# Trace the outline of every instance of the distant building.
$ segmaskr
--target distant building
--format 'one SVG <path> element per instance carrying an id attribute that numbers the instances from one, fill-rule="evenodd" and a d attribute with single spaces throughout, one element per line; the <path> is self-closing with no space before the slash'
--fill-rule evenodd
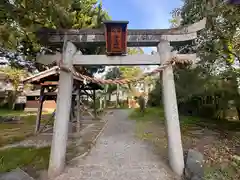
<path id="1" fill-rule="evenodd" d="M 225 2 L 230 3 L 228 4 L 240 5 L 240 0 L 225 0 Z"/>
<path id="2" fill-rule="evenodd" d="M 0 68 L 3 68 L 8 66 L 9 64 L 8 60 L 4 57 L 0 57 Z"/>
<path id="3" fill-rule="evenodd" d="M 119 90 L 119 99 L 120 101 L 127 100 L 128 96 L 127 93 L 122 90 Z M 112 101 L 112 102 L 117 100 L 117 91 L 113 91 L 110 97 L 108 96 L 107 95 L 107 100 Z"/>
<path id="4" fill-rule="evenodd" d="M 5 73 L 0 71 L 0 106 L 1 106 L 7 103 L 7 98 L 9 94 L 9 92 L 14 91 L 16 91 L 15 90 L 11 82 L 11 81 Z M 19 89 L 18 87 L 17 91 L 20 92 L 20 93 L 16 99 L 15 104 L 15 108 L 17 108 L 16 105 L 23 104 L 24 104 L 23 101 L 25 102 L 26 97 L 21 95 L 22 89 L 23 91 L 23 86 L 19 85 Z M 4 57 L 0 57 L 0 69 L 5 68 L 9 66 L 9 64 L 8 60 Z"/>

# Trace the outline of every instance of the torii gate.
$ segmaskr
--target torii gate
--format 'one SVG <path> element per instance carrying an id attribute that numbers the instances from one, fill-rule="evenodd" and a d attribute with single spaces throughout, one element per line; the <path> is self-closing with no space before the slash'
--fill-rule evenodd
<path id="1" fill-rule="evenodd" d="M 50 64 L 55 61 L 60 61 L 61 68 L 59 82 L 59 89 L 57 99 L 57 104 L 56 119 L 54 123 L 54 132 L 52 142 L 49 166 L 49 176 L 52 177 L 59 175 L 63 170 L 65 165 L 65 158 L 68 133 L 68 126 L 71 103 L 72 88 L 73 80 L 72 67 L 78 65 L 90 65 L 115 65 L 119 66 L 126 65 L 160 65 L 165 63 L 170 60 L 173 56 L 180 59 L 185 59 L 195 61 L 197 56 L 194 54 L 172 54 L 171 49 L 170 42 L 189 41 L 197 38 L 197 31 L 205 28 L 206 18 L 196 23 L 185 27 L 169 29 L 141 30 L 125 30 L 126 36 L 126 44 L 122 44 L 123 50 L 125 46 L 132 47 L 157 46 L 158 52 L 160 54 L 150 55 L 137 55 L 117 56 L 95 55 L 84 55 L 76 49 L 82 47 L 85 48 L 92 45 L 97 46 L 104 46 L 109 37 L 103 29 L 59 30 L 55 30 L 43 29 L 39 32 L 39 36 L 42 43 L 54 47 L 62 47 L 62 54 L 48 55 L 41 55 L 36 59 L 40 63 Z M 174 80 L 172 65 L 168 64 L 162 72 L 163 98 L 166 123 L 168 138 L 168 144 L 169 162 L 173 171 L 179 175 L 182 175 L 184 167 L 184 162 L 180 128 Z M 122 21 L 111 21 L 106 24 L 123 24 L 127 25 L 128 22 Z M 116 48 L 119 49 L 118 47 L 112 47 L 112 49 Z M 71 69 L 68 71 L 65 69 Z"/>

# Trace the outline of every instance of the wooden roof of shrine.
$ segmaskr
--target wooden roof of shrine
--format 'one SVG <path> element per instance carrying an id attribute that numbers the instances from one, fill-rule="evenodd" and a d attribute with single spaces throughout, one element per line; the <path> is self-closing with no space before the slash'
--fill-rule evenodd
<path id="1" fill-rule="evenodd" d="M 30 83 L 34 85 L 51 86 L 56 86 L 58 85 L 59 75 L 59 67 L 57 66 L 55 66 L 49 69 L 36 74 L 28 77 L 23 80 L 23 83 Z M 86 84 L 83 83 L 84 80 L 80 81 L 78 76 L 78 78 L 77 79 L 74 75 L 73 77 L 75 86 L 77 83 L 81 89 L 86 90 L 103 90 L 104 88 L 100 85 L 99 84 L 90 82 Z"/>

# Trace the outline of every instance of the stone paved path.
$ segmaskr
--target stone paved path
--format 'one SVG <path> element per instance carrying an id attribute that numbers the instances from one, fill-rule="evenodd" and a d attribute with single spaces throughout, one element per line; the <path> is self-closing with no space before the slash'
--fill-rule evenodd
<path id="1" fill-rule="evenodd" d="M 76 166 L 67 169 L 65 173 L 55 179 L 56 180 L 127 180 L 171 180 L 176 179 L 166 170 L 166 166 L 162 163 L 157 155 L 153 154 L 151 147 L 135 137 L 134 136 L 135 122 L 127 119 L 128 117 L 128 111 L 124 110 L 114 110 L 112 114 L 107 115 L 106 118 L 108 118 L 108 122 L 104 131 L 98 140 L 95 147 L 91 151 L 88 156 L 83 159 L 80 159 Z"/>

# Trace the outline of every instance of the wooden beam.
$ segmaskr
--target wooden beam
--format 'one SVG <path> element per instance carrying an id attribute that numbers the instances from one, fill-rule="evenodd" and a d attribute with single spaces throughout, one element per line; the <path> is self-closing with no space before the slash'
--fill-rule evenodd
<path id="1" fill-rule="evenodd" d="M 52 122 L 52 118 L 54 118 L 54 116 L 56 112 L 56 108 L 53 113 L 51 114 L 51 116 L 49 117 L 48 121 L 44 125 L 39 131 L 40 134 L 41 132 L 46 132 L 47 130 L 52 129 L 52 127 L 49 128 L 46 128 Z M 55 101 L 56 102 L 56 101 Z M 46 129 L 45 128 L 46 128 Z"/>
<path id="2" fill-rule="evenodd" d="M 51 64 L 54 62 L 58 62 L 62 57 L 63 56 L 59 53 L 58 53 L 54 55 L 41 55 L 37 56 L 36 62 L 38 62 L 38 63 L 46 65 Z"/>
<path id="3" fill-rule="evenodd" d="M 47 92 L 46 91 L 45 96 L 56 96 L 57 94 L 57 92 Z"/>
<path id="4" fill-rule="evenodd" d="M 191 33 L 187 33 L 183 35 L 166 35 L 152 34 L 147 31 L 146 32 L 142 31 L 139 31 L 138 33 L 130 35 L 127 36 L 127 46 L 130 47 L 136 47 L 136 46 L 140 47 L 153 46 L 157 46 L 161 40 L 167 40 L 172 42 L 187 41 L 197 38 L 197 33 L 195 32 Z M 104 46 L 105 44 L 105 36 L 103 33 L 102 35 L 88 34 L 79 35 L 75 34 L 68 34 L 68 39 L 79 47 L 85 47 L 91 45 Z M 57 34 L 53 34 L 55 35 L 50 35 L 47 43 L 51 45 L 54 44 L 60 44 L 64 41 L 61 35 Z"/>
<path id="5" fill-rule="evenodd" d="M 46 81 L 40 84 L 43 86 L 56 85 L 58 85 L 58 81 Z"/>
<path id="6" fill-rule="evenodd" d="M 162 62 L 159 55 L 158 54 L 154 55 L 150 55 L 145 54 L 141 55 L 137 55 L 119 56 L 114 56 L 96 55 L 92 55 L 80 56 L 82 57 L 75 55 L 73 58 L 73 64 L 76 65 L 116 65 L 121 66 L 130 65 L 128 66 L 135 65 L 158 65 L 162 63 Z M 181 59 L 185 59 L 193 61 L 197 60 L 196 59 L 196 54 L 178 54 L 174 55 Z"/>
<path id="7" fill-rule="evenodd" d="M 76 125 L 77 129 L 76 127 L 78 133 L 79 131 L 80 133 L 81 123 L 81 112 L 80 107 L 81 109 L 80 98 L 81 91 L 79 88 L 78 92 L 76 100 L 77 100 L 77 113 L 76 111 L 77 115 L 77 127 Z"/>
<path id="8" fill-rule="evenodd" d="M 86 95 L 88 95 L 93 101 L 94 99 L 94 95 L 93 95 L 89 93 L 84 89 L 80 89 L 84 91 Z"/>
<path id="9" fill-rule="evenodd" d="M 157 39 L 158 38 L 155 38 L 159 41 L 156 42 L 156 46 L 160 41 L 161 43 L 161 40 L 166 40 L 172 42 L 179 42 L 192 40 L 197 38 L 197 33 L 195 32 L 191 33 L 189 33 L 182 35 L 163 35 Z"/>
<path id="10" fill-rule="evenodd" d="M 206 18 L 203 18 L 203 19 L 197 22 L 190 25 L 187 25 L 179 27 L 167 29 L 128 29 L 128 34 L 131 35 L 148 34 L 167 35 L 182 35 L 187 33 L 191 33 L 199 31 L 205 28 L 206 22 Z M 38 32 L 40 36 L 41 35 L 52 34 L 67 35 L 72 35 L 70 34 L 77 35 L 86 35 L 84 34 L 91 35 L 95 35 L 93 34 L 100 35 L 104 35 L 104 29 L 59 29 L 57 30 L 53 29 L 43 28 Z"/>
<path id="11" fill-rule="evenodd" d="M 96 120 L 97 118 L 97 113 L 96 100 L 96 92 L 97 91 L 93 90 L 93 104 L 94 116 Z"/>
<path id="12" fill-rule="evenodd" d="M 141 55 L 137 55 L 119 56 L 115 56 L 97 55 L 88 55 L 80 57 L 76 55 L 73 58 L 73 64 L 76 65 L 133 65 L 140 64 L 145 65 L 156 64 L 160 64 L 160 59 L 158 55 L 149 55 L 143 54 Z"/>
<path id="13" fill-rule="evenodd" d="M 117 56 L 96 55 L 78 55 L 76 54 L 73 58 L 73 65 L 116 65 L 120 66 L 131 65 L 157 65 L 161 64 L 161 60 L 159 55 L 157 54 L 153 55 L 141 54 L 137 55 Z M 177 57 L 182 59 L 186 59 L 194 61 L 196 60 L 196 54 L 176 54 Z M 54 55 L 41 55 L 39 58 L 42 59 L 55 59 Z M 38 57 L 37 56 L 37 61 L 38 61 Z"/>
<path id="14" fill-rule="evenodd" d="M 94 120 L 95 118 L 95 116 L 89 111 L 89 107 L 88 109 L 84 104 L 82 100 L 80 100 L 81 109 L 82 113 L 85 112 L 87 112 Z"/>
<path id="15" fill-rule="evenodd" d="M 41 80 L 39 79 L 44 78 L 55 74 L 58 73 L 59 67 L 57 66 L 55 66 L 47 70 L 41 72 L 32 76 L 28 77 L 23 80 L 23 83 L 29 83 L 31 82 Z M 52 58 L 56 58 L 57 55 L 52 55 L 52 57 L 48 56 L 48 57 Z M 37 56 L 41 59 L 43 57 L 41 56 Z M 47 58 L 46 61 L 48 61 Z"/>
<path id="16" fill-rule="evenodd" d="M 163 40 L 174 41 L 186 41 L 194 39 L 197 35 L 196 32 L 204 28 L 205 28 L 206 20 L 204 17 L 204 19 L 196 23 L 187 26 L 169 29 L 129 29 L 128 32 L 127 43 L 128 47 L 135 46 L 157 46 L 159 42 L 163 39 Z M 104 29 L 88 29 L 72 30 L 74 29 L 66 30 L 51 30 L 46 28 L 39 31 L 38 35 L 42 42 L 52 45 L 57 44 L 62 44 L 64 41 L 64 35 L 67 34 L 68 40 L 79 46 L 85 47 L 90 44 L 95 45 L 105 45 L 105 34 Z"/>

